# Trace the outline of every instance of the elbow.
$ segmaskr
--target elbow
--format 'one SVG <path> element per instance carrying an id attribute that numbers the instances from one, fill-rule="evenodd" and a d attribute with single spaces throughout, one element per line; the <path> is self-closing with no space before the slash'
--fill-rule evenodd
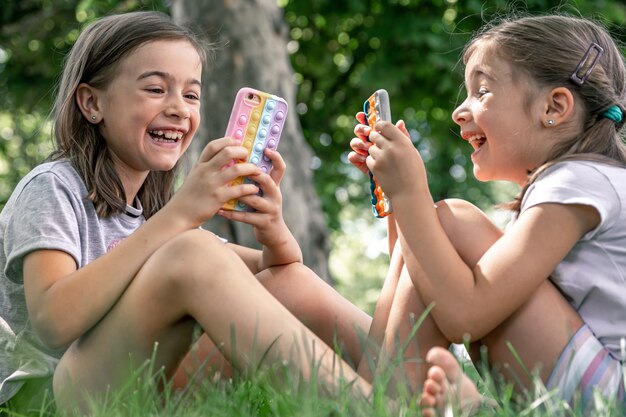
<path id="1" fill-rule="evenodd" d="M 59 320 L 51 320 L 45 317 L 41 317 L 43 314 L 31 315 L 31 322 L 33 330 L 41 342 L 47 347 L 51 349 L 59 349 L 67 347 L 74 340 L 68 334 L 68 330 L 57 321 Z"/>

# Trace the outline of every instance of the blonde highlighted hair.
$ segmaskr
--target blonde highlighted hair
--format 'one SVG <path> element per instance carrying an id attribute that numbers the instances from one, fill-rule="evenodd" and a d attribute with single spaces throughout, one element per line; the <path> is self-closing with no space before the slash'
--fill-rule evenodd
<path id="1" fill-rule="evenodd" d="M 121 61 L 139 47 L 148 42 L 159 40 L 187 40 L 195 47 L 204 63 L 207 57 L 207 51 L 196 36 L 189 30 L 174 23 L 169 16 L 159 12 L 135 12 L 124 14 L 107 16 L 96 21 L 83 30 L 66 58 L 53 109 L 55 148 L 51 159 L 69 159 L 85 182 L 88 192 L 88 198 L 93 202 L 100 218 L 126 211 L 126 198 L 122 184 L 116 172 L 105 141 L 97 125 L 85 120 L 76 103 L 76 91 L 79 83 L 86 83 L 96 88 L 105 89 L 115 77 Z M 156 212 L 171 198 L 179 163 L 172 170 L 161 172 L 151 171 L 137 195 L 147 219 Z"/>

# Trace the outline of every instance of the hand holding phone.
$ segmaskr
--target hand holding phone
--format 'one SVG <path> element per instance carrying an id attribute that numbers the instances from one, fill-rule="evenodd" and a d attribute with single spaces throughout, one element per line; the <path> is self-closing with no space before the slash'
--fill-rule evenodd
<path id="1" fill-rule="evenodd" d="M 234 138 L 243 146 L 248 149 L 248 159 L 243 161 L 232 161 L 231 165 L 238 162 L 249 162 L 258 166 L 264 173 L 269 173 L 272 167 L 272 161 L 263 154 L 267 147 L 273 150 L 277 148 L 287 114 L 288 108 L 287 102 L 283 98 L 248 87 L 240 88 L 236 96 L 231 113 L 225 136 Z M 222 207 L 227 210 L 252 211 L 250 207 L 236 200 L 230 200 Z M 244 181 L 253 182 L 247 178 L 239 177 L 230 184 L 235 185 L 240 184 Z"/>
<path id="2" fill-rule="evenodd" d="M 363 110 L 365 114 L 366 123 L 373 129 L 378 121 L 391 121 L 391 115 L 389 101 L 389 97 L 387 91 L 383 89 L 380 89 L 375 92 L 365 101 Z M 392 211 L 391 203 L 379 185 L 372 173 L 369 171 L 371 197 L 372 211 L 376 217 L 381 218 L 388 216 Z"/>

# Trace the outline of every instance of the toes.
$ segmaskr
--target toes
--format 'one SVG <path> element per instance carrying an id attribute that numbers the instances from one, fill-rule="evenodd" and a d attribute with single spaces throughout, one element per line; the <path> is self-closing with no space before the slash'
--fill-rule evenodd
<path id="1" fill-rule="evenodd" d="M 423 417 L 436 417 L 436 408 L 438 405 L 437 395 L 431 393 L 427 388 L 425 383 L 424 388 L 421 397 L 420 395 L 419 403 Z"/>
<path id="2" fill-rule="evenodd" d="M 447 382 L 446 375 L 445 371 L 440 367 L 436 365 L 433 365 L 428 369 L 427 374 L 427 378 L 441 387 L 442 386 Z"/>
<path id="3" fill-rule="evenodd" d="M 424 382 L 422 390 L 422 396 L 425 397 L 431 397 L 434 399 L 436 398 L 442 394 L 442 389 L 441 385 L 433 381 L 433 380 L 428 379 Z M 432 405 L 434 404 L 430 404 L 428 405 Z"/>
<path id="4" fill-rule="evenodd" d="M 454 383 L 463 375 L 456 357 L 448 350 L 440 347 L 434 347 L 427 352 L 426 361 L 434 365 L 431 369 L 438 367 L 444 373 L 448 380 Z"/>
<path id="5" fill-rule="evenodd" d="M 437 414 L 436 413 L 435 409 L 431 408 L 422 408 L 421 411 L 423 417 L 436 417 Z"/>
<path id="6" fill-rule="evenodd" d="M 437 414 L 437 410 L 443 403 L 444 391 L 447 383 L 445 374 L 441 368 L 434 366 L 428 370 L 427 378 L 423 385 L 419 403 L 422 408 L 422 415 L 426 417 L 435 417 Z"/>

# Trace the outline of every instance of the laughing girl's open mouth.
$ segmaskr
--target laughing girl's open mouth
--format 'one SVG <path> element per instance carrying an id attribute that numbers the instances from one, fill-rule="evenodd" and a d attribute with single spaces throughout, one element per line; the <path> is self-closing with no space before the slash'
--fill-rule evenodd
<path id="1" fill-rule="evenodd" d="M 486 141 L 486 136 L 481 134 L 475 134 L 468 138 L 467 139 L 470 145 L 476 150 L 480 148 Z"/>
<path id="2" fill-rule="evenodd" d="M 171 143 L 175 143 L 181 140 L 183 136 L 183 133 L 179 131 L 170 131 L 152 130 L 147 133 L 157 142 Z"/>

